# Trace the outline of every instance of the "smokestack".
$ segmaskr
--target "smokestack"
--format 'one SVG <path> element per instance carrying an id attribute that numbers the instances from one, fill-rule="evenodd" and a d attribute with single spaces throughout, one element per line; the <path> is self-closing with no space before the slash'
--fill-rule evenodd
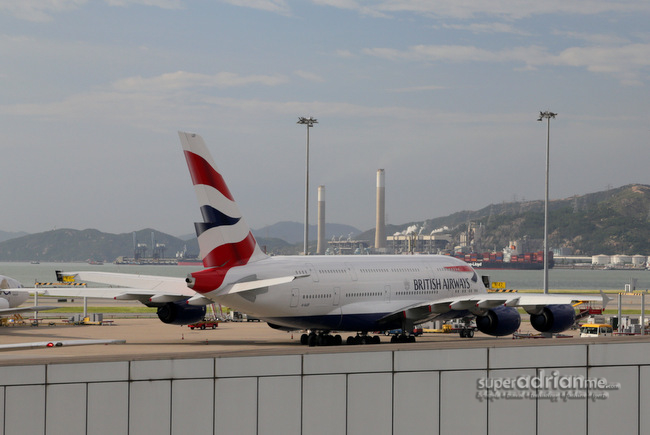
<path id="1" fill-rule="evenodd" d="M 318 187 L 318 199 L 317 222 L 317 249 L 316 253 L 319 255 L 323 255 L 325 252 L 325 246 L 326 242 L 325 237 L 325 186 L 322 185 Z"/>
<path id="2" fill-rule="evenodd" d="M 377 193 L 376 216 L 376 226 L 375 245 L 375 249 L 384 249 L 386 244 L 385 227 L 385 192 L 384 169 L 379 169 L 377 172 Z"/>

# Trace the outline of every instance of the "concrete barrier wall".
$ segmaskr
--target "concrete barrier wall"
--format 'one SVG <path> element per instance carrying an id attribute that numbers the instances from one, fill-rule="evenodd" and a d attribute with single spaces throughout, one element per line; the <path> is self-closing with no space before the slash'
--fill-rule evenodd
<path id="1" fill-rule="evenodd" d="M 0 367 L 0 434 L 234 434 L 398 434 L 415 433 L 438 434 L 613 434 L 650 434 L 650 418 L 646 405 L 650 399 L 650 343 L 626 343 L 400 351 L 380 351 L 320 354 L 59 364 Z M 486 381 L 515 382 L 544 379 L 572 381 L 580 376 L 590 379 L 600 378 L 615 389 L 593 389 L 578 391 L 583 397 L 564 398 L 560 395 L 573 390 L 564 385 L 548 389 L 518 383 L 515 388 L 490 388 Z"/>

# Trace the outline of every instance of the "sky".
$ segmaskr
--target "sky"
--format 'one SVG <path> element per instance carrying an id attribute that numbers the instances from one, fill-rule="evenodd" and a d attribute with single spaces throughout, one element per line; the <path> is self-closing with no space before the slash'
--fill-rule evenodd
<path id="1" fill-rule="evenodd" d="M 590 1 L 454 0 L 200 0 L 0 0 L 0 150 L 2 173 L 0 231 L 36 233 L 60 228 L 87 229 L 121 234 L 150 227 L 174 235 L 190 234 L 200 215 L 176 131 L 202 134 L 250 227 L 256 229 L 282 221 L 304 222 L 307 127 L 297 124 L 299 117 L 314 117 L 319 121 L 310 131 L 310 224 L 316 224 L 317 186 L 326 186 L 326 222 L 348 224 L 365 231 L 375 226 L 376 171 L 385 169 L 387 223 L 399 225 L 504 202 L 545 199 L 547 121 L 536 122 L 541 110 L 558 113 L 550 122 L 549 197 L 560 199 L 635 183 L 650 184 L 649 155 L 650 115 L 650 3 L 646 0 Z"/>

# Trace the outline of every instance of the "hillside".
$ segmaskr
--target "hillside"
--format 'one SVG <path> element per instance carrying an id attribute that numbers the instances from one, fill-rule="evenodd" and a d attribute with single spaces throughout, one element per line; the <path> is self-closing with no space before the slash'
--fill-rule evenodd
<path id="1" fill-rule="evenodd" d="M 618 254 L 633 254 L 650 255 L 650 185 L 633 184 L 610 190 L 558 200 L 549 201 L 549 247 L 554 248 L 566 248 L 577 255 Z M 423 222 L 413 222 L 388 228 L 385 234 L 392 234 L 406 230 L 411 225 L 424 226 L 423 234 L 427 234 L 433 230 L 445 226 L 449 227 L 455 236 L 466 229 L 469 222 L 485 226 L 482 250 L 500 250 L 507 245 L 509 241 L 525 238 L 538 241 L 538 249 L 542 249 L 544 222 L 544 201 L 538 200 L 497 204 L 493 204 L 476 211 L 461 211 L 445 217 L 430 219 Z M 374 240 L 374 229 L 361 234 L 358 238 L 368 240 Z"/>
<path id="2" fill-rule="evenodd" d="M 67 229 L 58 229 L 41 233 L 33 234 L 11 239 L 0 243 L 0 261 L 31 261 L 70 262 L 91 260 L 113 262 L 118 256 L 133 256 L 133 233 L 115 234 L 105 233 L 92 229 L 81 230 Z M 139 243 L 151 244 L 151 236 L 153 232 L 156 243 L 166 244 L 165 257 L 173 257 L 186 246 L 188 254 L 198 254 L 198 244 L 196 240 L 184 241 L 175 237 L 150 229 L 136 231 L 136 238 Z"/>

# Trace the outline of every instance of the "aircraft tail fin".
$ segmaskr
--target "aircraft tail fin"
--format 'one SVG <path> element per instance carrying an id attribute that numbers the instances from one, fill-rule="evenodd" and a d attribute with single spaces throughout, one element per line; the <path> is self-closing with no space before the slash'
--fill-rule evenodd
<path id="1" fill-rule="evenodd" d="M 219 172 L 201 136 L 191 133 L 179 132 L 180 138 L 203 218 L 203 222 L 194 223 L 199 243 L 201 257 L 205 267 L 223 267 L 227 268 L 242 265 L 262 259 L 267 257 L 259 247 L 250 229 L 243 218 L 237 205 L 223 178 Z"/>

